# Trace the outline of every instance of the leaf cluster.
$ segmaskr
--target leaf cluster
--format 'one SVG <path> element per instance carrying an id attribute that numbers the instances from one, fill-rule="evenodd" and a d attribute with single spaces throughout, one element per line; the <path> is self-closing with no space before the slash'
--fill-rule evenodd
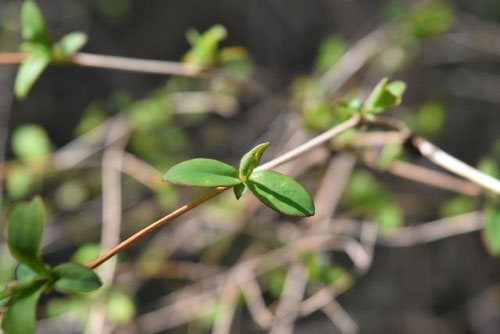
<path id="1" fill-rule="evenodd" d="M 310 195 L 301 185 L 289 177 L 273 171 L 255 170 L 259 163 L 264 152 L 271 143 L 263 143 L 255 147 L 243 156 L 240 162 L 239 171 L 233 167 L 217 160 L 201 158 L 193 159 L 182 162 L 170 168 L 164 176 L 164 180 L 172 183 L 190 186 L 207 187 L 233 187 L 234 193 L 238 200 L 248 189 L 263 203 L 274 210 L 284 214 L 295 216 L 314 216 L 314 204 Z"/>
<path id="2" fill-rule="evenodd" d="M 35 332 L 36 308 L 42 293 L 53 290 L 63 293 L 84 293 L 91 292 L 99 288 L 102 283 L 95 272 L 81 265 L 73 263 L 64 263 L 51 268 L 43 262 L 40 253 L 40 247 L 45 221 L 45 209 L 41 199 L 37 197 L 31 201 L 20 203 L 13 208 L 8 218 L 7 233 L 7 241 L 10 252 L 19 263 L 16 272 L 16 281 L 9 283 L 0 293 L 0 300 L 10 300 L 2 322 L 2 329 L 8 334 L 28 334 Z"/>
<path id="3" fill-rule="evenodd" d="M 68 62 L 75 53 L 84 46 L 87 40 L 87 36 L 81 32 L 74 32 L 63 36 L 61 40 L 55 43 L 50 38 L 46 24 L 41 11 L 33 0 L 26 0 L 23 4 L 21 14 L 22 35 L 25 41 L 21 46 L 21 50 L 27 54 L 17 73 L 14 87 L 17 98 L 21 99 L 25 98 L 36 81 L 50 62 L 61 63 Z"/>

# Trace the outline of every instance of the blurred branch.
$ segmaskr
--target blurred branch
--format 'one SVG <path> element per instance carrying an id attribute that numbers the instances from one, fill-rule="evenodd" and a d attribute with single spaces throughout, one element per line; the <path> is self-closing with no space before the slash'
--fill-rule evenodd
<path id="1" fill-rule="evenodd" d="M 103 68 L 107 69 L 156 74 L 172 75 L 187 76 L 191 77 L 200 74 L 199 70 L 179 62 L 166 61 L 142 59 L 103 55 L 84 53 L 77 53 L 69 60 L 69 64 L 85 67 Z M 20 64 L 27 58 L 27 54 L 23 53 L 0 53 L 0 64 Z"/>
<path id="2" fill-rule="evenodd" d="M 115 118 L 110 127 L 105 144 L 106 148 L 102 158 L 102 218 L 101 241 L 100 245 L 102 249 L 107 249 L 118 243 L 120 235 L 122 215 L 122 196 L 121 173 L 124 151 L 127 140 L 129 129 L 126 121 L 120 118 Z M 111 329 L 106 326 L 107 308 L 103 300 L 98 298 L 94 306 L 91 310 L 89 316 L 85 333 L 98 334 L 109 333 Z M 98 270 L 105 287 L 111 285 L 116 271 L 116 259 L 107 263 Z"/>
<path id="3" fill-rule="evenodd" d="M 377 238 L 377 243 L 385 246 L 396 247 L 405 247 L 428 243 L 450 237 L 468 233 L 480 230 L 483 226 L 484 215 L 479 212 L 471 212 L 466 214 L 440 219 L 435 221 L 408 227 L 404 227 L 399 229 L 393 233 L 386 233 L 380 232 Z"/>
<path id="4" fill-rule="evenodd" d="M 286 277 L 282 293 L 281 292 L 280 301 L 276 310 L 276 317 L 270 331 L 271 334 L 292 334 L 294 325 L 296 319 L 299 314 L 299 308 L 307 285 L 308 279 L 307 272 L 303 266 L 297 262 L 293 262 L 290 267 Z"/>
<path id="5" fill-rule="evenodd" d="M 406 125 L 402 122 L 398 120 L 390 118 L 383 118 L 381 117 L 372 121 L 367 121 L 368 124 L 382 127 L 401 132 L 402 137 L 407 139 L 408 142 L 424 157 L 439 166 L 461 177 L 497 194 L 500 194 L 500 181 L 468 165 L 440 149 L 425 139 L 421 137 L 412 134 Z"/>
<path id="6" fill-rule="evenodd" d="M 395 29 L 397 25 L 390 23 L 379 27 L 355 43 L 353 47 L 350 48 L 334 66 L 325 73 L 321 79 L 321 83 L 328 94 L 334 93 L 344 86 L 346 82 L 364 66 L 366 62 L 387 47 L 390 42 Z"/>

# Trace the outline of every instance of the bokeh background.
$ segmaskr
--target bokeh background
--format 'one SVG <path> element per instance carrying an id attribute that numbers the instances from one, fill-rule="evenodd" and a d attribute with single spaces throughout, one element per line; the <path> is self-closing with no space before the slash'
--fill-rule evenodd
<path id="1" fill-rule="evenodd" d="M 161 183 L 161 175 L 172 165 L 190 157 L 213 157 L 236 165 L 240 156 L 256 144 L 271 139 L 267 160 L 301 143 L 335 123 L 332 102 L 344 97 L 365 97 L 383 76 L 405 81 L 409 85 L 401 107 L 389 112 L 449 153 L 475 167 L 483 161 L 498 163 L 500 131 L 500 2 L 496 0 L 458 1 L 267 0 L 263 1 L 56 0 L 38 2 L 54 41 L 71 31 L 84 31 L 89 38 L 83 52 L 137 58 L 180 61 L 190 48 L 185 32 L 194 29 L 202 32 L 219 23 L 229 32 L 220 47 L 240 46 L 234 66 L 219 63 L 207 78 L 188 78 L 71 66 L 51 66 L 45 71 L 25 100 L 19 101 L 12 94 L 17 66 L 0 64 L 0 158 L 6 167 L 2 169 L 2 232 L 7 210 L 17 201 L 41 193 L 48 208 L 48 225 L 44 237 L 44 258 L 53 265 L 75 256 L 83 262 L 99 253 L 103 212 L 119 201 L 121 239 L 202 192 Z M 360 154 L 336 146 L 285 166 L 283 171 L 297 178 L 315 195 L 320 188 L 342 197 L 325 218 L 335 246 L 300 249 L 301 237 L 325 222 L 306 222 L 277 215 L 248 197 L 237 202 L 228 195 L 207 203 L 126 251 L 108 274 L 108 287 L 92 296 L 65 298 L 55 295 L 44 296 L 39 313 L 39 333 L 258 333 L 263 332 L 288 333 L 500 333 L 500 261 L 488 252 L 479 227 L 466 234 L 451 228 L 450 236 L 405 243 L 402 235 L 427 222 L 481 210 L 485 200 L 477 194 L 466 195 L 403 179 L 353 158 Z M 28 123 L 41 127 L 50 142 L 50 162 L 36 169 L 11 148 L 15 132 Z M 21 42 L 19 16 L 21 1 L 0 0 L 0 52 L 14 52 Z M 327 305 L 304 316 L 282 302 L 285 295 L 299 290 L 300 300 L 328 286 Z M 120 185 L 106 185 L 106 151 L 121 150 L 123 163 Z M 363 211 L 363 199 L 375 197 L 394 206 L 384 227 L 370 209 Z M 0 238 L 0 281 L 8 282 L 15 264 Z M 250 271 L 236 270 L 252 257 L 261 259 Z M 408 162 L 438 170 L 424 159 L 409 155 Z M 282 324 L 268 318 L 283 313 Z M 281 250 L 295 255 L 272 257 Z M 370 230 L 374 227 L 385 231 L 384 237 Z M 350 231 L 335 230 L 336 223 Z M 365 253 L 351 250 L 359 245 Z M 333 170 L 333 180 L 324 177 Z"/>

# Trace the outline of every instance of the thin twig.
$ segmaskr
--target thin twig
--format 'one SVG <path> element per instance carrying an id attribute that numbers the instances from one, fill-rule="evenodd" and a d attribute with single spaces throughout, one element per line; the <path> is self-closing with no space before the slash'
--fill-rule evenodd
<path id="1" fill-rule="evenodd" d="M 291 334 L 293 331 L 293 325 L 296 319 L 299 314 L 299 310 L 305 289 L 307 285 L 308 277 L 307 273 L 304 267 L 295 261 L 290 266 L 284 285 L 280 300 L 276 312 L 276 317 L 274 320 L 270 333 L 273 334 Z"/>
<path id="2" fill-rule="evenodd" d="M 192 77 L 200 74 L 200 71 L 193 67 L 182 63 L 169 61 L 142 59 L 84 53 L 77 53 L 69 60 L 69 64 L 85 67 L 103 68 L 108 69 L 155 74 L 187 76 Z M 28 55 L 24 53 L 0 53 L 0 64 L 20 64 L 26 59 Z"/>
<path id="3" fill-rule="evenodd" d="M 167 223 L 189 211 L 211 198 L 216 196 L 229 188 L 225 187 L 218 187 L 207 193 L 199 197 L 191 202 L 177 209 L 169 214 L 154 222 L 117 245 L 97 258 L 87 264 L 86 267 L 92 269 L 97 267 L 112 257 L 144 237 L 155 231 Z"/>
<path id="4" fill-rule="evenodd" d="M 486 189 L 500 195 L 500 181 L 493 177 L 483 173 L 480 171 L 468 165 L 440 149 L 428 141 L 420 137 L 412 137 L 412 143 L 424 157 L 443 168 L 477 184 Z"/>
<path id="5" fill-rule="evenodd" d="M 126 121 L 120 118 L 116 118 L 110 127 L 105 144 L 106 148 L 103 154 L 102 161 L 102 182 L 103 188 L 102 195 L 102 219 L 101 244 L 102 249 L 107 249 L 112 247 L 119 242 L 121 228 L 122 212 L 122 202 L 121 172 L 124 150 L 127 140 L 127 136 L 129 129 Z M 111 329 L 106 326 L 107 309 L 102 300 L 98 300 L 95 306 L 91 309 L 85 333 L 108 333 Z M 110 285 L 113 281 L 116 269 L 116 257 L 98 270 L 104 285 Z"/>
<path id="6" fill-rule="evenodd" d="M 346 121 L 327 131 L 317 136 L 303 144 L 279 157 L 268 162 L 256 168 L 255 167 L 255 171 L 263 170 L 272 169 L 282 164 L 294 159 L 299 156 L 312 149 L 326 142 L 341 133 L 351 128 L 355 127 L 359 124 L 361 119 L 359 115 L 357 114 L 352 117 Z"/>
<path id="7" fill-rule="evenodd" d="M 500 180 L 486 174 L 473 167 L 466 164 L 442 150 L 430 142 L 423 138 L 412 134 L 404 122 L 395 119 L 379 117 L 378 119 L 365 122 L 368 124 L 382 127 L 402 132 L 401 133 L 403 138 L 408 138 L 410 143 L 419 151 L 422 156 L 439 166 L 461 177 L 497 194 L 500 194 Z"/>

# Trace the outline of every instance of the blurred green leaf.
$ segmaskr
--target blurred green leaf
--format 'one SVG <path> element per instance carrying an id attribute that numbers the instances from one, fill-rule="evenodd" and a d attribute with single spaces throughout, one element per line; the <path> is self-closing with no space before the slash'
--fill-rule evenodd
<path id="1" fill-rule="evenodd" d="M 238 172 L 231 166 L 217 160 L 201 158 L 196 158 L 182 162 L 174 166 L 164 175 L 163 180 L 180 185 L 206 187 L 232 186 L 242 183 L 238 176 Z"/>
<path id="2" fill-rule="evenodd" d="M 341 39 L 337 37 L 333 36 L 334 37 L 329 37 L 322 41 L 319 48 L 317 57 L 315 63 L 315 71 L 319 73 L 323 73 L 330 69 L 334 65 L 341 59 L 346 50 L 346 46 L 345 42 Z"/>
<path id="3" fill-rule="evenodd" d="M 192 43 L 192 47 L 184 57 L 183 59 L 186 63 L 202 69 L 208 68 L 214 65 L 217 59 L 217 52 L 219 43 L 227 36 L 227 31 L 222 25 L 216 25 L 201 33 L 189 32 L 187 36 L 189 42 Z"/>
<path id="4" fill-rule="evenodd" d="M 480 160 L 478 166 L 479 170 L 483 172 L 484 173 L 496 178 L 500 178 L 500 165 L 494 158 L 490 157 L 485 157 Z"/>
<path id="5" fill-rule="evenodd" d="M 338 281 L 344 277 L 348 274 L 346 270 L 343 268 L 339 266 L 331 266 L 327 268 L 327 269 L 324 273 L 324 278 L 323 278 L 326 284 L 332 284 Z"/>
<path id="6" fill-rule="evenodd" d="M 421 39 L 430 37 L 441 34 L 449 30 L 455 22 L 455 16 L 452 7 L 443 1 L 429 1 L 422 4 L 418 4 L 410 14 L 407 20 L 411 25 L 412 34 L 416 37 Z"/>
<path id="7" fill-rule="evenodd" d="M 248 177 L 259 164 L 262 156 L 266 149 L 267 149 L 271 143 L 267 142 L 258 145 L 245 154 L 242 158 L 240 162 L 239 171 L 239 176 L 242 181 L 246 181 Z"/>
<path id="8" fill-rule="evenodd" d="M 499 203 L 492 202 L 485 207 L 485 217 L 486 221 L 485 227 L 483 231 L 483 237 L 489 251 L 492 255 L 500 255 L 500 207 Z"/>
<path id="9" fill-rule="evenodd" d="M 108 301 L 107 310 L 107 314 L 112 323 L 119 325 L 124 325 L 130 323 L 134 318 L 136 312 L 134 302 L 129 296 L 122 293 L 115 293 L 110 294 Z"/>
<path id="10" fill-rule="evenodd" d="M 248 56 L 248 52 L 242 47 L 227 47 L 220 50 L 219 56 L 222 66 L 237 78 L 244 79 L 248 77 L 251 71 L 252 67 L 251 63 Z"/>
<path id="11" fill-rule="evenodd" d="M 87 34 L 80 32 L 73 32 L 64 36 L 57 44 L 57 46 L 65 57 L 69 57 L 73 55 L 84 46 L 87 41 Z"/>
<path id="12" fill-rule="evenodd" d="M 445 111 L 442 104 L 438 102 L 431 101 L 423 104 L 417 111 L 416 113 L 411 115 L 407 122 L 413 130 L 414 132 L 418 133 L 427 137 L 436 136 L 441 130 L 444 123 L 445 117 Z"/>
<path id="13" fill-rule="evenodd" d="M 101 281 L 97 274 L 92 270 L 78 264 L 72 263 L 65 263 L 55 267 L 52 272 L 57 278 L 53 285 L 53 288 L 58 291 L 64 293 L 86 293 L 94 291 L 102 285 Z"/>
<path id="14" fill-rule="evenodd" d="M 27 124 L 19 127 L 15 130 L 12 139 L 12 150 L 18 158 L 30 162 L 37 162 L 41 159 L 46 157 L 51 151 L 51 145 L 46 132 L 42 127 L 34 124 Z"/>
<path id="15" fill-rule="evenodd" d="M 72 256 L 71 259 L 74 262 L 83 265 L 98 257 L 101 253 L 101 248 L 99 244 L 93 243 L 87 243 L 82 245 L 81 245 Z"/>
<path id="16" fill-rule="evenodd" d="M 375 211 L 374 218 L 375 223 L 379 226 L 382 230 L 389 231 L 393 230 L 399 227 L 403 224 L 403 213 L 399 206 L 392 202 L 384 202 L 377 207 Z"/>
<path id="17" fill-rule="evenodd" d="M 35 2 L 30 0 L 26 0 L 23 4 L 21 12 L 22 34 L 25 40 L 34 42 L 49 46 L 51 45 L 51 41 L 48 35 L 46 24 L 42 14 Z"/>
<path id="18" fill-rule="evenodd" d="M 402 99 L 402 96 L 406 88 L 406 84 L 404 82 L 400 81 L 389 82 L 388 78 L 383 78 L 376 86 L 366 101 L 364 106 L 366 112 L 371 113 L 380 113 L 384 111 L 389 108 L 396 106 L 400 104 Z"/>
<path id="19" fill-rule="evenodd" d="M 441 207 L 440 212 L 441 217 L 449 217 L 467 213 L 476 210 L 475 200 L 472 198 L 464 196 L 458 196 L 448 201 Z"/>
<path id="20" fill-rule="evenodd" d="M 29 169 L 24 166 L 17 166 L 10 170 L 6 177 L 6 190 L 10 198 L 15 199 L 20 199 L 24 197 L 29 194 L 33 180 L 33 174 Z"/>
<path id="21" fill-rule="evenodd" d="M 20 282 L 24 281 L 28 281 L 34 279 L 37 275 L 31 268 L 26 265 L 22 263 L 21 263 L 16 267 L 15 274 L 16 280 Z"/>
<path id="22" fill-rule="evenodd" d="M 386 170 L 390 168 L 394 162 L 401 158 L 404 151 L 403 150 L 402 145 L 398 143 L 399 144 L 388 144 L 384 146 L 380 155 L 378 158 L 377 163 L 377 167 L 383 170 Z"/>
<path id="23" fill-rule="evenodd" d="M 32 334 L 35 332 L 36 312 L 37 303 L 41 295 L 45 288 L 45 282 L 35 282 L 17 295 L 12 298 L 3 318 L 2 324 L 2 328 L 5 332 L 5 334 Z"/>
<path id="24" fill-rule="evenodd" d="M 298 183 L 290 177 L 271 171 L 258 171 L 251 174 L 246 184 L 259 200 L 271 208 L 277 211 L 288 215 L 297 216 L 310 216 L 314 215 L 315 211 L 313 200 L 307 191 Z"/>
<path id="25" fill-rule="evenodd" d="M 47 66 L 49 64 L 51 56 L 49 54 L 39 53 L 35 53 L 37 54 L 32 54 L 27 57 L 20 66 L 17 73 L 14 86 L 15 94 L 18 99 L 23 99 L 25 98 L 36 81 Z"/>
<path id="26" fill-rule="evenodd" d="M 76 180 L 71 180 L 66 182 L 65 182 L 58 187 L 55 192 L 55 200 L 57 203 L 58 207 L 64 210 L 74 210 L 79 208 L 84 202 L 88 197 L 87 189 L 84 183 Z"/>
<path id="27" fill-rule="evenodd" d="M 43 274 L 49 273 L 42 261 L 39 252 L 40 243 L 45 223 L 45 212 L 43 202 L 38 196 L 30 202 L 24 202 L 17 205 L 13 208 L 8 218 L 7 234 L 8 238 L 8 245 L 11 252 L 18 261 L 28 266 L 34 271 Z"/>

